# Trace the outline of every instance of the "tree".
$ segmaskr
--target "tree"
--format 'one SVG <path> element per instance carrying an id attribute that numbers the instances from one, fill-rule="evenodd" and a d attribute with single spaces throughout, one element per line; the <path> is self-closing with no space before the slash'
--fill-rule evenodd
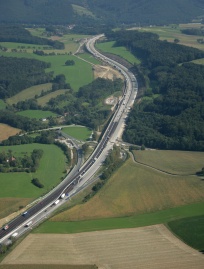
<path id="1" fill-rule="evenodd" d="M 65 63 L 66 66 L 71 66 L 75 65 L 75 61 L 73 60 L 67 60 Z"/>

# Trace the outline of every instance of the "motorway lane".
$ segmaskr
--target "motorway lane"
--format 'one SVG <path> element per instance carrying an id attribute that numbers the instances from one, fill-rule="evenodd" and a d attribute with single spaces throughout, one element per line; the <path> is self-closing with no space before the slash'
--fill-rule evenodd
<path id="1" fill-rule="evenodd" d="M 0 230 L 0 239 L 7 235 L 11 235 L 13 233 L 12 231 L 16 230 L 20 225 L 24 225 L 34 218 L 39 212 L 51 205 L 58 199 L 63 192 L 67 194 L 73 190 L 76 186 L 78 184 L 83 181 L 84 176 L 86 173 L 91 174 L 89 170 L 95 171 L 99 168 L 93 165 L 97 162 L 99 156 L 103 160 L 107 154 L 107 150 L 103 150 L 110 147 L 107 145 L 112 136 L 112 140 L 116 140 L 117 134 L 115 134 L 115 131 L 120 129 L 122 123 L 123 125 L 123 120 L 122 116 L 124 112 L 124 107 L 128 105 L 131 100 L 132 93 L 131 89 L 135 88 L 137 84 L 136 80 L 133 74 L 131 73 L 124 67 L 120 64 L 118 64 L 114 61 L 109 59 L 109 63 L 115 66 L 117 65 L 121 70 L 126 79 L 126 89 L 125 87 L 123 98 L 118 107 L 110 123 L 101 140 L 87 162 L 81 167 L 78 173 L 74 176 L 70 178 L 69 183 L 65 182 L 60 184 L 61 185 L 55 189 L 57 190 L 52 191 L 50 195 L 47 195 L 42 201 L 38 203 L 28 210 L 28 214 L 25 216 L 19 216 L 15 219 L 8 223 L 10 229 L 6 230 Z M 93 54 L 98 53 L 94 48 Z M 104 154 L 103 159 L 101 156 L 103 152 Z M 108 61 L 107 57 L 103 58 Z M 90 45 L 87 43 L 87 47 Z M 133 83 L 135 84 L 133 88 Z M 94 38 L 97 39 L 98 37 Z"/>

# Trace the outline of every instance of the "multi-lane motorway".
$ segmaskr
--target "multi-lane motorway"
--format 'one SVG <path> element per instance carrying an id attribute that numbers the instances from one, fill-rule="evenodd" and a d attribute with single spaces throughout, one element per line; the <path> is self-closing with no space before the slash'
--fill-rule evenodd
<path id="1" fill-rule="evenodd" d="M 86 44 L 88 51 L 96 57 L 117 69 L 122 73 L 125 79 L 125 87 L 122 98 L 119 102 L 116 110 L 101 140 L 93 153 L 80 169 L 75 172 L 75 174 L 68 175 L 57 187 L 39 202 L 27 210 L 26 214 L 18 216 L 0 230 L 0 243 L 4 241 L 12 235 L 18 236 L 25 232 L 29 227 L 33 227 L 43 219 L 43 216 L 47 216 L 55 208 L 65 201 L 64 194 L 70 196 L 77 192 L 77 189 L 82 188 L 89 179 L 94 175 L 105 159 L 109 151 L 112 147 L 121 131 L 124 127 L 126 118 L 130 107 L 132 106 L 137 94 L 138 85 L 135 77 L 127 68 L 103 55 L 96 50 L 94 46 L 96 40 L 102 37 L 104 35 L 98 35 L 88 40 Z"/>

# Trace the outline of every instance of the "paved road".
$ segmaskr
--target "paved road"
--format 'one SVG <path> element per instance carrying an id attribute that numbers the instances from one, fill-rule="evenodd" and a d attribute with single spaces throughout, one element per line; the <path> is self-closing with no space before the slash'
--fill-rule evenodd
<path id="1" fill-rule="evenodd" d="M 27 214 L 24 216 L 19 216 L 13 220 L 8 224 L 9 228 L 7 230 L 3 229 L 0 230 L 0 243 L 2 242 L 15 233 L 21 234 L 38 223 L 66 200 L 60 196 L 65 193 L 69 198 L 76 193 L 80 189 L 88 183 L 92 178 L 104 161 L 110 150 L 113 146 L 125 125 L 125 120 L 127 116 L 129 109 L 134 102 L 137 92 L 137 82 L 135 76 L 126 68 L 120 64 L 108 58 L 95 50 L 94 45 L 97 39 L 98 39 L 104 35 L 100 35 L 89 39 L 86 45 L 89 52 L 99 59 L 109 64 L 120 71 L 125 78 L 125 82 L 126 86 L 124 90 L 122 100 L 119 101 L 117 108 L 101 140 L 98 144 L 95 150 L 90 157 L 78 171 L 73 175 L 69 175 L 51 192 L 41 201 L 29 209 Z"/>

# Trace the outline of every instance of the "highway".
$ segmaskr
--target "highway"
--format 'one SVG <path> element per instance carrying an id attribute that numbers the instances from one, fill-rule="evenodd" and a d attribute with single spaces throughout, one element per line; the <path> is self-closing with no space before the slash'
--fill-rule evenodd
<path id="1" fill-rule="evenodd" d="M 0 231 L 0 243 L 4 242 L 9 237 L 15 234 L 19 236 L 25 232 L 30 228 L 35 226 L 52 212 L 56 208 L 66 201 L 65 198 L 72 196 L 87 183 L 87 181 L 91 179 L 103 163 L 110 150 L 113 146 L 122 130 L 124 129 L 125 124 L 125 120 L 128 114 L 130 108 L 133 104 L 137 94 L 138 85 L 135 77 L 127 68 L 103 55 L 96 50 L 94 46 L 96 40 L 102 37 L 104 35 L 99 35 L 89 39 L 86 44 L 87 50 L 97 58 L 112 66 L 122 73 L 125 79 L 125 87 L 122 98 L 119 102 L 116 110 L 111 120 L 95 150 L 89 158 L 80 169 L 78 169 L 70 174 L 53 190 L 43 199 L 29 209 L 25 215 L 20 215 L 7 224 L 9 229 L 2 228 Z"/>

